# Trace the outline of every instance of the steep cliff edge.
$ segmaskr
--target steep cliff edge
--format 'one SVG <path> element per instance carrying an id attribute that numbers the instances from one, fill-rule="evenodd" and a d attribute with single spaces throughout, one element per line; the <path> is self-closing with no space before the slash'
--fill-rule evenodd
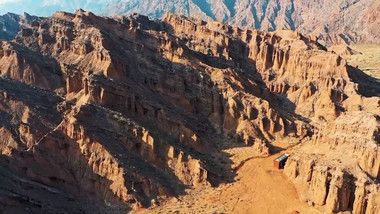
<path id="1" fill-rule="evenodd" d="M 198 186 L 216 186 L 224 182 L 232 182 L 237 168 L 249 158 L 266 156 L 277 151 L 278 142 L 294 147 L 295 154 L 286 166 L 286 173 L 296 186 L 303 199 L 332 212 L 352 210 L 356 213 L 375 213 L 379 206 L 377 201 L 379 172 L 379 121 L 380 89 L 378 81 L 347 65 L 345 60 L 321 46 L 316 40 L 292 31 L 279 31 L 271 33 L 243 30 L 217 22 L 209 22 L 168 14 L 161 20 L 154 21 L 137 14 L 127 17 L 103 18 L 79 9 L 75 14 L 59 12 L 48 18 L 37 19 L 19 33 L 14 41 L 2 42 L 0 53 L 0 116 L 2 120 L 0 128 L 1 176 L 13 185 L 20 177 L 35 190 L 39 188 L 45 193 L 40 197 L 22 186 L 14 191 L 0 185 L 0 190 L 7 193 L 0 204 L 0 210 L 17 210 L 23 203 L 40 210 L 67 213 L 80 210 L 91 213 L 92 209 L 102 209 L 106 212 L 121 212 L 156 205 L 166 198 L 185 194 L 185 189 Z M 319 197 L 312 195 L 319 192 L 320 179 L 324 179 L 335 185 Z M 225 151 L 239 147 L 251 151 L 247 158 L 239 158 L 239 153 L 229 154 Z M 73 210 L 62 209 L 65 200 L 71 203 L 72 198 L 78 198 L 79 204 L 73 202 Z M 62 192 L 62 203 L 49 201 L 56 191 Z M 313 165 L 307 168 L 302 160 L 310 160 L 313 156 Z M 327 168 L 313 174 L 314 166 Z M 305 170 L 313 175 L 305 179 Z M 341 153 L 346 154 L 346 158 L 341 158 Z M 327 175 L 320 178 L 317 173 Z"/>

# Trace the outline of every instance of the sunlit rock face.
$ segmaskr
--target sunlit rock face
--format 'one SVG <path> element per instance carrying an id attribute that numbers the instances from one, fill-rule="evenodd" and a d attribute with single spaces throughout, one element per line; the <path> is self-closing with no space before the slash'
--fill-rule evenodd
<path id="1" fill-rule="evenodd" d="M 0 210 L 11 213 L 26 208 L 33 211 L 63 213 L 124 212 L 154 205 L 165 199 L 184 194 L 186 188 L 218 185 L 224 182 L 232 182 L 234 177 L 230 157 L 223 151 L 236 147 L 250 147 L 256 156 L 266 156 L 276 151 L 275 142 L 282 141 L 296 147 L 297 154 L 293 155 L 285 167 L 285 173 L 292 180 L 304 201 L 332 212 L 353 210 L 357 213 L 378 213 L 379 149 L 379 86 L 378 81 L 347 65 L 345 60 L 323 47 L 312 37 L 306 37 L 294 31 L 267 32 L 244 30 L 217 22 L 205 22 L 199 19 L 190 19 L 168 13 L 160 20 L 153 21 L 142 15 L 122 16 L 111 18 L 100 17 L 79 9 L 75 14 L 59 12 L 48 18 L 42 18 L 32 21 L 19 32 L 14 41 L 1 41 L 0 56 L 0 159 L 1 193 Z"/>

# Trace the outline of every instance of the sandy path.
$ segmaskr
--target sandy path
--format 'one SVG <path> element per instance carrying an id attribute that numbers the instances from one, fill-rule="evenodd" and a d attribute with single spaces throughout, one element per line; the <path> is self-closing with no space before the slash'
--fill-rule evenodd
<path id="1" fill-rule="evenodd" d="M 314 214 L 323 213 L 311 207 L 306 204 L 299 201 L 298 196 L 294 187 L 281 170 L 277 170 L 272 167 L 273 159 L 279 155 L 264 158 L 258 158 L 247 161 L 239 171 L 235 183 L 222 185 L 217 188 L 206 187 L 198 189 L 189 190 L 188 195 L 180 197 L 178 202 L 174 199 L 158 207 L 138 212 L 139 213 L 233 213 L 266 214 L 286 214 L 296 210 L 306 214 Z"/>

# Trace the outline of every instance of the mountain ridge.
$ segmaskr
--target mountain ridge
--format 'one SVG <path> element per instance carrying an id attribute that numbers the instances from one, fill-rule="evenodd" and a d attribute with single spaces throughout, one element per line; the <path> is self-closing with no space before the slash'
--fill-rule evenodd
<path id="1" fill-rule="evenodd" d="M 7 12 L 6 8 L 17 13 L 27 12 L 41 16 L 49 16 L 58 10 L 59 11 L 74 12 L 75 9 L 81 8 L 92 11 L 96 14 L 108 16 L 121 15 L 129 15 L 135 13 L 146 15 L 152 18 L 161 18 L 166 12 L 170 12 L 180 15 L 191 17 L 199 18 L 205 21 L 222 21 L 228 24 L 239 27 L 243 29 L 253 29 L 271 31 L 286 29 L 296 30 L 304 34 L 311 34 L 324 40 L 328 43 L 357 42 L 365 42 L 380 43 L 380 34 L 378 26 L 380 18 L 378 12 L 380 8 L 378 1 L 374 0 L 331 0 L 327 1 L 321 0 L 310 1 L 296 0 L 242 0 L 238 1 L 234 0 L 118 0 L 104 0 L 100 1 L 86 0 L 79 0 L 67 2 L 50 1 L 43 1 L 41 5 L 34 4 L 32 0 L 21 0 L 16 2 L 9 1 L 0 5 L 0 11 Z"/>
<path id="2" fill-rule="evenodd" d="M 273 0 L 244 0 L 240 1 L 228 0 L 217 0 L 213 1 L 201 0 L 189 0 L 175 1 L 159 0 L 149 1 L 123 0 L 118 3 L 112 4 L 105 10 L 104 14 L 109 15 L 139 13 L 154 18 L 161 18 L 165 12 L 169 12 L 192 17 L 200 18 L 206 21 L 215 20 L 222 21 L 234 26 L 237 26 L 243 29 L 254 29 L 270 31 L 285 29 L 297 30 L 304 34 L 312 34 L 322 38 L 328 39 L 326 35 L 337 38 L 338 37 L 346 38 L 346 41 L 350 41 L 357 42 L 362 41 L 380 43 L 379 32 L 373 28 L 377 25 L 372 22 L 374 21 L 378 22 L 379 18 L 375 11 L 379 7 L 377 1 L 373 0 L 353 0 L 323 1 L 319 0 L 315 1 L 287 0 L 283 1 Z M 332 43 L 343 42 L 342 40 L 338 41 L 330 40 L 328 42 Z"/>

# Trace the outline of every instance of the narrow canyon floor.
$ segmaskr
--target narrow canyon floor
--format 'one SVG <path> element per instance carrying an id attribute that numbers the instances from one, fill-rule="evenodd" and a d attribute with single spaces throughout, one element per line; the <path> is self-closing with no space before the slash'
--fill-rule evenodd
<path id="1" fill-rule="evenodd" d="M 234 153 L 237 155 L 232 155 L 233 159 L 242 161 L 236 169 L 237 175 L 234 182 L 220 185 L 218 188 L 206 187 L 194 188 L 187 191 L 187 194 L 178 198 L 170 199 L 159 206 L 148 209 L 139 210 L 135 213 L 232 213 L 239 213 L 260 214 L 265 213 L 270 214 L 289 213 L 296 211 L 307 214 L 318 214 L 323 212 L 300 201 L 294 185 L 290 182 L 282 170 L 275 169 L 273 166 L 273 160 L 283 153 L 292 153 L 292 149 L 284 150 L 279 153 L 266 157 L 248 158 L 246 161 L 240 160 L 248 157 L 250 152 L 248 148 L 235 148 L 229 153 Z"/>

